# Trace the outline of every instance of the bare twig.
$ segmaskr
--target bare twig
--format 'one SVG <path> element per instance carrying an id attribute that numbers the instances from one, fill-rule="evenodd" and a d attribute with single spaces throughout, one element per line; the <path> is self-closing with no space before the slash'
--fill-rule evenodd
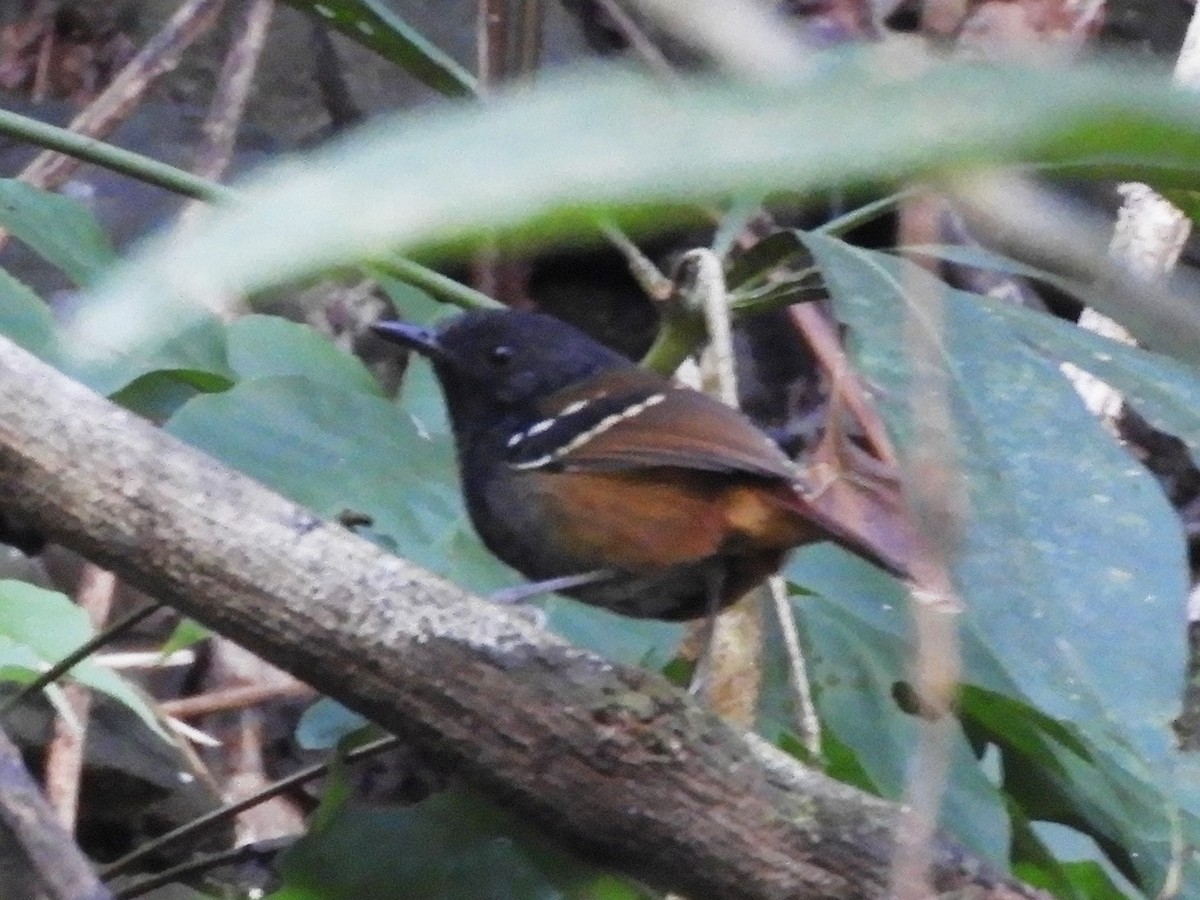
<path id="1" fill-rule="evenodd" d="M 188 0 L 176 12 L 159 33 L 152 38 L 118 74 L 100 96 L 72 121 L 70 130 L 92 137 L 103 137 L 111 133 L 127 116 L 155 80 L 176 67 L 183 53 L 209 26 L 223 5 L 224 0 Z M 34 159 L 20 174 L 20 179 L 30 184 L 48 189 L 56 188 L 66 181 L 79 164 L 78 159 L 52 152 L 44 152 Z"/>
<path id="2" fill-rule="evenodd" d="M 253 795 L 249 795 L 190 821 L 165 834 L 157 837 L 115 861 L 101 868 L 101 878 L 108 880 L 130 870 L 138 862 L 189 837 L 194 837 L 265 800 L 322 776 L 328 771 L 330 763 L 324 762 L 306 767 L 266 787 Z M 399 746 L 399 739 L 388 735 L 345 753 L 344 761 L 348 763 L 369 757 Z"/>
<path id="3" fill-rule="evenodd" d="M 89 690 L 76 682 L 63 688 L 74 722 L 61 715 L 55 718 L 52 737 L 47 746 L 44 776 L 47 799 L 65 830 L 70 834 L 75 828 L 80 782 L 83 770 L 86 734 L 91 704 Z M 80 576 L 77 598 L 78 605 L 84 610 L 95 628 L 101 628 L 111 609 L 117 579 L 110 573 L 90 563 L 84 566 Z"/>
<path id="4" fill-rule="evenodd" d="M 806 341 L 824 370 L 829 374 L 832 391 L 836 391 L 841 400 L 857 420 L 875 456 L 890 467 L 895 467 L 896 457 L 882 420 L 867 396 L 862 383 L 848 361 L 829 315 L 813 303 L 792 305 L 788 310 L 789 316 Z"/>
<path id="5" fill-rule="evenodd" d="M 174 700 L 164 701 L 158 704 L 159 711 L 164 715 L 176 719 L 189 719 L 220 712 L 245 709 L 278 699 L 312 696 L 313 690 L 299 681 L 284 685 L 257 685 L 229 688 Z"/>
<path id="6" fill-rule="evenodd" d="M 659 77 L 674 82 L 679 80 L 679 76 L 662 52 L 620 4 L 617 0 L 598 0 L 599 5 L 650 71 Z"/>
<path id="7" fill-rule="evenodd" d="M 99 633 L 93 638 L 40 674 L 36 679 L 26 684 L 16 693 L 0 704 L 0 720 L 32 694 L 39 692 L 65 675 L 78 663 L 161 608 L 159 603 L 150 603 L 144 607 L 128 615 Z"/>
<path id="8" fill-rule="evenodd" d="M 275 0 L 250 0 L 242 10 L 242 17 L 234 31 L 235 37 L 226 54 L 206 119 L 202 127 L 205 140 L 192 167 L 193 173 L 202 178 L 219 181 L 225 173 L 232 158 L 239 127 L 275 6 Z M 195 215 L 203 206 L 197 201 L 192 201 L 181 214 L 185 220 Z"/>
<path id="9" fill-rule="evenodd" d="M 966 496 L 957 462 L 961 454 L 951 411 L 948 377 L 941 363 L 939 349 L 944 341 L 944 296 L 931 280 L 913 278 L 904 286 L 908 301 L 902 329 L 911 377 L 907 400 L 914 431 L 912 446 L 904 467 L 908 486 L 905 496 L 907 510 L 916 527 L 917 547 L 910 564 L 913 581 L 911 609 L 915 634 L 913 660 L 915 689 L 923 712 L 902 815 L 904 823 L 894 857 L 889 895 L 901 900 L 923 900 L 935 892 L 932 886 L 932 864 L 939 811 L 946 786 L 955 724 L 951 713 L 960 673 L 955 596 L 949 570 L 960 540 L 966 514 Z M 900 244 L 915 245 L 929 243 L 937 231 L 937 201 L 928 195 L 917 195 L 901 205 Z"/>

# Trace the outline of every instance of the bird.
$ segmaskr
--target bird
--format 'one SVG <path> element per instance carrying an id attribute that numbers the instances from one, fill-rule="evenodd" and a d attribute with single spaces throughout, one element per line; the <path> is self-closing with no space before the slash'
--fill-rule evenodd
<path id="1" fill-rule="evenodd" d="M 490 552 L 535 584 L 629 617 L 680 622 L 713 616 L 779 570 L 793 547 L 830 540 L 894 572 L 864 541 L 810 503 L 811 488 L 785 453 L 742 413 L 706 395 L 647 370 L 562 320 L 537 312 L 490 310 L 462 312 L 432 327 L 397 321 L 377 321 L 371 328 L 380 336 L 429 358 L 447 404 L 465 504 L 475 530 Z"/>

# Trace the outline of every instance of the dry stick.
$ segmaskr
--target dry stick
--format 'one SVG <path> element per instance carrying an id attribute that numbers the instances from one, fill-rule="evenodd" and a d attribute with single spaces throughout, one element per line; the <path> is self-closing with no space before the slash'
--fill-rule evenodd
<path id="1" fill-rule="evenodd" d="M 83 770 L 86 735 L 91 704 L 90 691 L 81 684 L 73 683 L 63 687 L 67 702 L 73 714 L 74 722 L 61 715 L 55 718 L 52 736 L 48 744 L 44 772 L 45 788 L 48 800 L 68 834 L 74 832 L 76 822 L 80 782 Z M 77 601 L 95 628 L 99 629 L 107 619 L 111 610 L 116 586 L 116 576 L 88 562 L 82 569 L 77 590 Z"/>
<path id="2" fill-rule="evenodd" d="M 313 690 L 303 683 L 293 682 L 285 686 L 269 685 L 258 685 L 225 689 L 174 700 L 160 702 L 157 707 L 160 713 L 171 718 L 185 720 L 215 713 L 244 709 L 262 704 L 272 700 L 311 696 Z"/>
<path id="3" fill-rule="evenodd" d="M 911 380 L 906 399 L 914 432 L 912 449 L 906 465 L 911 488 L 905 497 L 918 542 L 910 564 L 915 586 L 910 592 L 915 638 L 913 655 L 914 681 L 920 704 L 930 713 L 919 720 L 917 745 L 906 787 L 906 799 L 892 871 L 889 895 L 900 900 L 923 900 L 932 894 L 931 869 L 939 812 L 947 782 L 956 723 L 952 709 L 961 667 L 950 565 L 964 525 L 967 503 L 956 461 L 961 455 L 950 405 L 950 384 L 939 355 L 945 339 L 944 291 L 930 282 L 913 278 L 904 285 L 907 301 L 902 328 Z M 899 227 L 901 246 L 933 243 L 937 233 L 937 201 L 931 196 L 919 195 L 901 205 Z"/>
<path id="4" fill-rule="evenodd" d="M 125 856 L 100 868 L 100 877 L 109 880 L 131 869 L 136 863 L 188 837 L 194 837 L 251 807 L 283 792 L 318 778 L 327 772 L 332 763 L 324 762 L 306 767 L 252 795 L 246 797 L 190 821 L 140 846 Z M 362 745 L 345 753 L 343 760 L 346 764 L 401 746 L 399 739 L 392 735 Z"/>
<path id="5" fill-rule="evenodd" d="M 896 837 L 896 807 L 807 769 L 772 746 L 723 722 L 654 673 L 599 659 L 309 512 L 126 412 L 7 341 L 0 341 L 0 495 L 42 532 L 116 572 L 123 580 L 165 601 L 407 740 L 532 823 L 636 878 L 689 895 L 741 900 L 786 896 L 859 897 L 881 895 Z M 991 882 L 995 876 L 959 847 L 938 841 L 937 884 Z"/>
<path id="6" fill-rule="evenodd" d="M 235 30 L 236 35 L 224 58 L 218 80 L 202 130 L 205 139 L 192 167 L 193 174 L 211 181 L 219 181 L 232 159 L 239 127 L 275 6 L 275 0 L 251 0 L 242 10 L 243 15 Z M 244 298 L 225 296 L 212 296 L 206 303 L 217 317 L 228 322 L 247 311 Z M 181 212 L 176 227 L 185 229 L 205 212 L 209 205 L 199 200 L 191 200 Z"/>
<path id="7" fill-rule="evenodd" d="M 544 12 L 542 0 L 519 0 L 517 31 L 518 35 L 515 64 L 517 73 L 522 76 L 531 76 L 537 69 L 540 63 L 543 40 L 543 18 Z"/>
<path id="8" fill-rule="evenodd" d="M 236 37 L 225 56 L 208 113 L 202 128 L 205 141 L 191 169 L 194 175 L 218 182 L 226 171 L 232 158 L 239 128 L 275 6 L 275 0 L 252 0 L 244 7 L 242 17 L 235 30 Z M 193 199 L 181 213 L 181 224 L 191 220 L 207 205 Z"/>
<path id="9" fill-rule="evenodd" d="M 111 895 L 97 879 L 90 865 L 70 836 L 57 821 L 40 790 L 25 768 L 20 752 L 0 730 L 0 836 L 5 846 L 4 881 L 0 888 L 21 888 L 20 896 L 38 897 L 42 900 L 111 900 Z"/>
<path id="10" fill-rule="evenodd" d="M 829 315 L 813 303 L 806 303 L 789 306 L 789 316 L 806 341 L 821 365 L 829 375 L 833 391 L 837 391 L 841 400 L 852 413 L 862 429 L 875 456 L 890 468 L 896 466 L 896 457 L 882 420 L 867 396 L 863 384 L 849 364 Z"/>
<path id="11" fill-rule="evenodd" d="M 128 115 L 156 79 L 176 67 L 183 53 L 207 28 L 223 5 L 224 0 L 191 0 L 181 6 L 161 30 L 129 62 L 98 97 L 71 122 L 70 130 L 97 138 L 110 134 Z M 61 185 L 80 164 L 76 158 L 49 151 L 39 154 L 21 173 L 19 178 L 29 184 L 47 189 L 53 189 Z"/>
<path id="12" fill-rule="evenodd" d="M 485 99 L 508 77 L 508 0 L 477 0 L 476 21 L 477 82 L 479 99 Z M 508 292 L 504 277 L 505 262 L 496 240 L 490 236 L 481 241 L 471 259 L 470 272 L 471 286 L 483 294 L 504 302 L 512 298 L 501 296 Z"/>
<path id="13" fill-rule="evenodd" d="M 822 738 L 820 721 L 817 714 L 806 661 L 800 641 L 798 629 L 788 593 L 785 579 L 780 575 L 775 575 L 767 583 L 774 613 L 779 624 L 788 662 L 789 676 L 796 699 L 796 725 L 798 738 L 812 760 L 820 760 Z"/>
<path id="14" fill-rule="evenodd" d="M 713 709 L 742 727 L 751 727 L 756 714 L 761 687 L 762 610 L 757 589 L 711 620 L 701 633 L 707 632 L 707 646 L 703 647 L 701 659 L 705 662 L 697 671 Z M 721 259 L 710 249 L 693 249 L 680 259 L 679 273 L 686 273 L 685 264 L 691 266 L 691 274 L 686 277 L 691 298 L 683 299 L 683 303 L 702 304 L 708 336 L 702 359 L 702 377 L 712 374 L 716 385 L 704 384 L 705 390 L 733 408 L 739 408 L 729 305 Z"/>

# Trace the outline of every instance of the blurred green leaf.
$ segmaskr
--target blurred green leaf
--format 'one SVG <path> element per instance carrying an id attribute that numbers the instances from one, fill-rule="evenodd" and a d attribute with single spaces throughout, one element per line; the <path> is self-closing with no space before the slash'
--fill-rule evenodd
<path id="1" fill-rule="evenodd" d="M 15 179 L 0 179 L 0 226 L 59 269 L 79 286 L 90 285 L 99 274 L 117 259 L 95 216 L 85 206 L 65 196 L 37 188 Z"/>
<path id="2" fill-rule="evenodd" d="M 473 96 L 476 89 L 476 79 L 451 57 L 437 48 L 393 11 L 386 3 L 379 0 L 286 0 L 293 6 L 304 11 L 396 64 L 434 90 L 449 96 Z"/>
<path id="3" fill-rule="evenodd" d="M 0 332 L 23 348 L 47 361 L 53 363 L 57 354 L 53 317 L 44 301 L 27 286 L 4 269 L 0 267 Z"/>
<path id="4" fill-rule="evenodd" d="M 399 249 L 442 248 L 494 233 L 531 237 L 563 234 L 591 224 L 598 214 L 616 213 L 623 222 L 665 228 L 684 204 L 782 187 L 799 190 L 901 179 L 980 162 L 1097 160 L 1092 172 L 1192 182 L 1200 168 L 1200 119 L 1193 103 L 1160 74 L 1109 64 L 1055 70 L 932 64 L 908 77 L 881 78 L 873 55 L 866 53 L 801 83 L 761 85 L 707 79 L 664 92 L 659 83 L 610 70 L 553 78 L 487 103 L 371 124 L 348 139 L 270 167 L 246 185 L 242 203 L 222 208 L 186 235 L 153 240 L 99 291 L 99 304 L 79 327 L 84 334 L 125 333 L 125 340 L 165 327 L 158 313 L 211 296 L 244 295 L 338 266 L 385 258 Z M 1186 312 L 1187 327 L 1170 329 L 1162 338 L 1185 359 L 1200 359 L 1200 312 Z"/>

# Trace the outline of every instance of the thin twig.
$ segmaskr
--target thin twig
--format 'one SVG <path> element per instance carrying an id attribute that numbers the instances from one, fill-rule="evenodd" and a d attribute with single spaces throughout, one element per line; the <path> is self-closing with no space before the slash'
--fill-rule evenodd
<path id="1" fill-rule="evenodd" d="M 544 13 L 542 0 L 520 0 L 518 11 L 518 42 L 515 61 L 517 74 L 523 77 L 527 77 L 533 74 L 539 66 L 542 48 L 543 19 Z"/>
<path id="2" fill-rule="evenodd" d="M 791 305 L 788 310 L 789 317 L 801 333 L 816 357 L 830 377 L 831 390 L 837 391 L 862 428 L 867 440 L 878 459 L 894 467 L 896 457 L 882 420 L 867 396 L 861 381 L 850 366 L 829 315 L 814 303 Z"/>
<path id="3" fill-rule="evenodd" d="M 292 682 L 285 686 L 273 685 L 256 685 L 212 691 L 194 696 L 158 703 L 159 710 L 163 715 L 176 719 L 189 719 L 220 712 L 243 709 L 261 704 L 272 700 L 308 696 L 314 693 L 312 689 L 300 682 Z"/>
<path id="4" fill-rule="evenodd" d="M 275 839 L 235 847 L 222 851 L 197 857 L 112 891 L 113 900 L 131 900 L 144 895 L 156 889 L 223 866 L 243 865 L 252 862 L 268 863 L 293 842 L 286 840 Z"/>
<path id="5" fill-rule="evenodd" d="M 44 769 L 45 790 L 47 799 L 67 833 L 74 832 L 77 818 L 79 789 L 83 770 L 87 727 L 91 706 L 91 694 L 82 684 L 70 684 L 63 690 L 74 722 L 61 715 L 55 718 L 52 737 L 48 744 Z M 116 577 L 109 572 L 88 562 L 81 572 L 77 594 L 77 602 L 95 628 L 100 628 L 109 616 L 116 586 Z"/>
<path id="6" fill-rule="evenodd" d="M 326 762 L 304 768 L 256 793 L 192 820 L 142 845 L 114 862 L 100 868 L 99 876 L 106 881 L 130 869 L 135 863 L 186 837 L 200 833 L 271 797 L 321 776 L 328 770 L 330 763 Z M 347 752 L 344 757 L 345 763 L 353 762 L 398 746 L 399 738 L 388 736 L 363 745 Z"/>
<path id="7" fill-rule="evenodd" d="M 658 269 L 658 268 L 622 230 L 611 222 L 600 222 L 600 228 L 605 237 L 625 258 L 631 273 L 642 289 L 651 300 L 661 303 L 670 299 L 675 289 L 675 283 Z"/>
<path id="8" fill-rule="evenodd" d="M 821 727 L 811 688 L 811 684 L 795 618 L 788 596 L 785 579 L 777 574 L 769 580 L 768 587 L 776 617 L 779 623 L 785 650 L 789 663 L 789 673 L 796 702 L 796 719 L 797 735 L 805 749 L 813 760 L 819 759 L 821 752 Z"/>
<path id="9" fill-rule="evenodd" d="M 265 41 L 276 0 L 252 0 L 244 8 L 242 17 L 235 30 L 236 37 L 226 54 L 206 119 L 202 126 L 205 142 L 199 151 L 192 170 L 197 176 L 215 181 L 220 181 L 231 161 L 249 93 Z M 181 219 L 185 221 L 195 216 L 201 207 L 194 201 L 181 212 Z"/>
<path id="10" fill-rule="evenodd" d="M 152 602 L 130 614 L 104 630 L 56 663 L 32 681 L 22 686 L 20 690 L 0 704 L 0 721 L 29 696 L 39 692 L 65 675 L 81 661 L 161 608 L 161 604 Z"/>
<path id="11" fill-rule="evenodd" d="M 234 190 L 198 177 L 184 170 L 144 155 L 123 149 L 96 139 L 5 110 L 0 109 L 0 134 L 39 145 L 57 153 L 67 154 L 81 161 L 89 162 L 181 195 L 216 203 L 231 203 L 236 196 Z"/>
<path id="12" fill-rule="evenodd" d="M 91 137 L 103 137 L 111 133 L 128 115 L 154 81 L 177 66 L 182 54 L 209 26 L 223 5 L 225 0 L 191 0 L 181 6 L 161 30 L 129 62 L 98 97 L 71 122 L 70 130 Z M 29 184 L 48 189 L 60 186 L 79 165 L 77 158 L 56 153 L 42 153 L 26 166 L 18 177 Z"/>

